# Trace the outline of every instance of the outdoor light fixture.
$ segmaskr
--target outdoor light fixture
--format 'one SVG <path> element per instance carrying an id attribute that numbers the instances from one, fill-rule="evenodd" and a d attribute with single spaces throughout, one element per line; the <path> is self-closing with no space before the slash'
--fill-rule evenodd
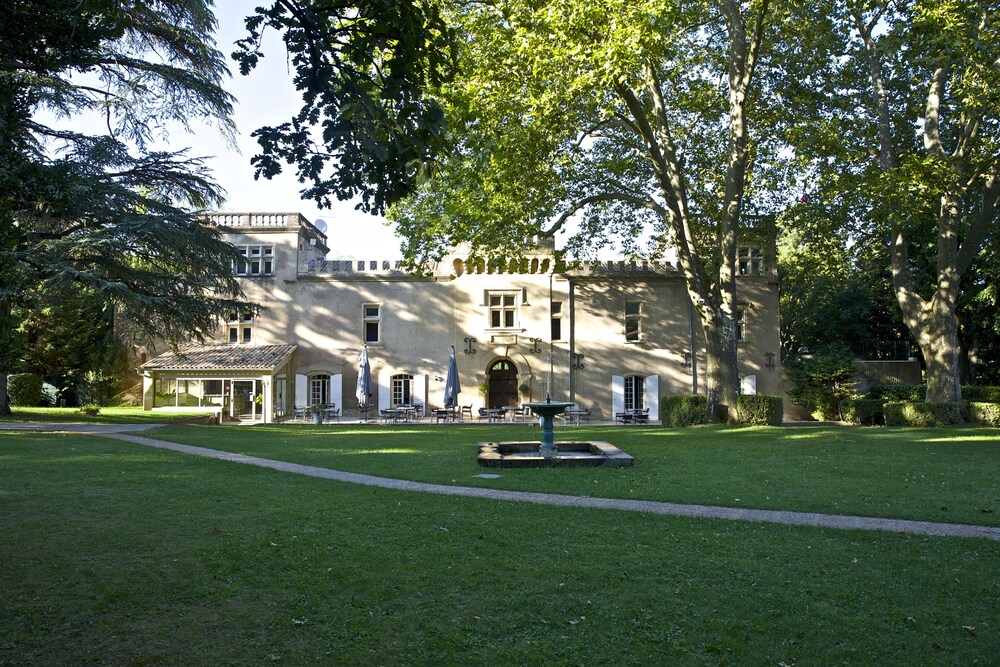
<path id="1" fill-rule="evenodd" d="M 685 351 L 681 353 L 683 354 L 682 368 L 690 368 L 692 364 L 691 363 L 691 356 L 692 356 L 690 351 Z"/>
<path id="2" fill-rule="evenodd" d="M 768 359 L 765 364 L 766 368 L 773 371 L 776 367 L 775 362 L 775 353 L 771 352 L 767 352 L 764 356 Z"/>

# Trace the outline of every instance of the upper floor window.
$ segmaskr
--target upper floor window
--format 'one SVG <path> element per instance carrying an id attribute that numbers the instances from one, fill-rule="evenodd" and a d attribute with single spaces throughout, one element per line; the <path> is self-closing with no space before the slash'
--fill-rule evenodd
<path id="1" fill-rule="evenodd" d="M 517 292 L 490 292 L 488 296 L 489 318 L 489 327 L 494 329 L 509 328 L 514 328 L 517 324 Z"/>
<path id="2" fill-rule="evenodd" d="M 391 377 L 391 402 L 393 407 L 401 405 L 412 405 L 412 392 L 413 376 L 406 374 L 399 374 Z"/>
<path id="3" fill-rule="evenodd" d="M 228 342 L 231 344 L 248 344 L 252 342 L 253 338 L 253 317 L 251 313 L 244 313 L 240 314 L 234 313 L 229 316 L 227 321 L 228 335 Z"/>
<path id="4" fill-rule="evenodd" d="M 736 341 L 746 341 L 747 325 L 747 306 L 737 306 L 737 307 L 734 313 L 734 322 L 736 330 Z"/>
<path id="5" fill-rule="evenodd" d="M 562 302 L 551 302 L 551 340 L 555 341 L 559 341 L 563 340 L 562 327 Z"/>
<path id="6" fill-rule="evenodd" d="M 738 246 L 737 261 L 737 273 L 740 275 L 764 275 L 764 260 L 762 251 L 760 247 L 751 245 Z"/>
<path id="7" fill-rule="evenodd" d="M 376 344 L 381 342 L 381 312 L 379 304 L 365 304 L 363 307 L 363 319 L 364 343 Z"/>
<path id="8" fill-rule="evenodd" d="M 237 247 L 244 257 L 236 262 L 234 268 L 234 274 L 244 276 L 266 276 L 274 274 L 274 245 L 243 245 Z"/>
<path id="9" fill-rule="evenodd" d="M 624 323 L 625 327 L 625 338 L 626 342 L 639 342 L 641 335 L 641 319 L 642 309 L 641 302 L 635 301 L 629 301 L 625 303 Z"/>

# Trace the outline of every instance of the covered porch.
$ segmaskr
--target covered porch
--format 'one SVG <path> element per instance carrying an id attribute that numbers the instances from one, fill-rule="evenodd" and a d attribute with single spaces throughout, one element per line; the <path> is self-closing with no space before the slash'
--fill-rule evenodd
<path id="1" fill-rule="evenodd" d="M 296 349 L 295 345 L 244 346 L 243 345 L 189 345 L 164 353 L 141 365 L 138 369 L 143 378 L 143 409 L 150 410 L 213 412 L 223 421 L 271 423 L 284 414 L 287 408 L 287 379 L 291 361 Z"/>

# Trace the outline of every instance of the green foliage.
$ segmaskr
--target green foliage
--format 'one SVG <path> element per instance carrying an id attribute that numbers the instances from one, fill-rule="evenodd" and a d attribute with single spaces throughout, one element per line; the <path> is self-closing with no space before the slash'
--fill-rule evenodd
<path id="1" fill-rule="evenodd" d="M 841 401 L 840 405 L 843 420 L 854 424 L 872 426 L 885 424 L 885 418 L 883 411 L 884 400 L 875 398 L 848 398 Z"/>
<path id="2" fill-rule="evenodd" d="M 1000 27 L 992 17 L 996 8 L 975 0 L 949 2 L 867 3 L 833 3 L 827 21 L 798 28 L 808 35 L 800 40 L 825 52 L 811 59 L 787 58 L 782 96 L 787 101 L 788 141 L 795 149 L 802 175 L 822 197 L 823 204 L 848 227 L 859 257 L 883 254 L 891 266 L 891 284 L 912 340 L 922 341 L 931 401 L 957 400 L 960 359 L 957 330 L 966 311 L 970 317 L 962 333 L 969 350 L 976 350 L 978 337 L 995 342 L 995 297 L 985 293 L 989 273 L 996 275 L 995 244 L 1000 196 L 995 157 L 1000 143 L 1000 67 Z M 992 268 L 977 277 L 972 267 L 993 255 Z M 971 293 L 962 295 L 968 276 Z M 948 305 L 958 302 L 959 314 Z M 987 297 L 976 304 L 977 294 Z"/>
<path id="3" fill-rule="evenodd" d="M 927 389 L 926 385 L 884 384 L 875 384 L 871 386 L 866 398 L 877 399 L 894 402 L 916 402 L 926 400 L 926 395 Z"/>
<path id="4" fill-rule="evenodd" d="M 736 418 L 739 423 L 755 425 L 781 426 L 783 419 L 783 399 L 779 396 L 772 396 L 761 394 L 755 395 L 741 395 L 736 398 Z"/>
<path id="5" fill-rule="evenodd" d="M 141 335 L 175 342 L 207 334 L 227 311 L 255 309 L 244 302 L 231 269 L 238 252 L 198 220 L 197 211 L 220 202 L 222 194 L 209 177 L 202 161 L 181 151 L 155 151 L 150 145 L 196 118 L 212 123 L 231 136 L 232 97 L 220 87 L 227 70 L 223 56 L 212 47 L 215 22 L 208 0 L 163 0 L 156 2 L 40 2 L 0 3 L 0 165 L 0 316 L 13 318 L 18 329 L 32 313 L 58 306 L 64 295 L 79 292 L 95 301 L 97 311 L 115 310 Z M 80 132 L 79 115 L 98 114 L 107 132 L 93 135 Z M 9 364 L 10 353 L 0 349 L 0 363 Z"/>
<path id="6" fill-rule="evenodd" d="M 700 395 L 684 395 L 680 396 L 665 396 L 661 398 L 660 413 L 661 424 L 666 427 L 684 427 L 697 424 L 705 424 L 710 422 L 710 416 L 708 410 L 707 397 Z"/>
<path id="7" fill-rule="evenodd" d="M 883 407 L 886 426 L 901 426 L 932 427 L 963 424 L 962 403 L 958 402 L 886 402 Z"/>
<path id="8" fill-rule="evenodd" d="M 249 35 L 238 41 L 234 56 L 246 76 L 264 55 L 259 49 L 263 30 L 273 28 L 282 34 L 296 85 L 304 100 L 301 109 L 290 121 L 254 131 L 262 152 L 252 159 L 257 176 L 271 177 L 281 172 L 283 163 L 295 165 L 300 182 L 308 184 L 302 195 L 328 208 L 332 200 L 360 199 L 359 208 L 374 213 L 384 213 L 385 207 L 413 190 L 442 144 L 445 128 L 444 115 L 438 103 L 424 94 L 427 87 L 442 83 L 450 73 L 451 55 L 450 34 L 438 3 L 419 0 L 365 0 L 359 3 L 331 3 L 324 0 L 278 0 L 258 8 L 245 20 Z"/>
<path id="9" fill-rule="evenodd" d="M 814 357 L 806 357 L 793 360 L 787 366 L 792 385 L 787 392 L 793 403 L 808 408 L 817 420 L 835 420 L 841 418 L 840 401 L 853 395 L 857 370 L 849 352 L 842 348 L 837 347 L 817 352 Z"/>
<path id="10" fill-rule="evenodd" d="M 970 402 L 966 404 L 969 420 L 972 423 L 982 424 L 995 427 L 1000 427 L 1000 403 L 994 402 Z"/>
<path id="11" fill-rule="evenodd" d="M 41 376 L 34 373 L 20 373 L 9 377 L 7 389 L 12 405 L 21 406 L 38 406 L 48 403 L 43 390 L 43 380 Z"/>
<path id="12" fill-rule="evenodd" d="M 92 416 L 96 416 L 100 414 L 100 405 L 93 403 L 88 403 L 83 405 L 79 408 L 79 412 L 81 415 Z"/>

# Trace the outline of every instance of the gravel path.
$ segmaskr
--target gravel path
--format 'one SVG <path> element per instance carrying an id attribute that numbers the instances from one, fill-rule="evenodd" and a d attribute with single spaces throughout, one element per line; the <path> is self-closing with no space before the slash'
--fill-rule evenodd
<path id="1" fill-rule="evenodd" d="M 874 530 L 936 536 L 983 538 L 1000 541 L 1000 527 L 800 512 L 681 504 L 665 502 L 573 496 L 434 484 L 380 477 L 284 462 L 158 440 L 109 429 L 95 434 L 131 443 L 183 453 L 349 483 L 399 490 L 507 501 L 526 502 L 551 505 L 621 510 L 664 515 L 722 519 L 861 530 Z"/>

